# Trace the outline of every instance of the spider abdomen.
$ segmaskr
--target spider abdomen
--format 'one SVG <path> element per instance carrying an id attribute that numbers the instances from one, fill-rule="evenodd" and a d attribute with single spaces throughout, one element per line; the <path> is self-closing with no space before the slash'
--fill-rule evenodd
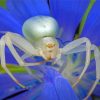
<path id="1" fill-rule="evenodd" d="M 23 28 L 22 28 L 24 35 L 29 41 L 33 42 L 45 37 L 55 37 L 57 32 L 58 32 L 59 28 L 59 27 L 55 19 L 49 16 L 37 16 L 33 17 L 25 21 L 24 25 L 23 23 Z"/>

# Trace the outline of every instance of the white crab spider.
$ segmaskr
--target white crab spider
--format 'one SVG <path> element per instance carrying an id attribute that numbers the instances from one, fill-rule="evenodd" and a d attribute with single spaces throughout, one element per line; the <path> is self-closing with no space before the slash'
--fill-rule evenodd
<path id="1" fill-rule="evenodd" d="M 60 58 L 61 54 L 67 54 L 79 52 L 84 51 L 86 51 L 86 61 L 85 66 L 81 74 L 76 82 L 73 86 L 76 86 L 81 79 L 85 72 L 88 67 L 89 63 L 90 63 L 91 45 L 90 41 L 86 38 L 85 37 L 75 40 L 72 42 L 71 42 L 62 48 L 59 48 L 59 44 L 55 37 L 59 30 L 59 27 L 56 21 L 56 20 L 51 17 L 47 16 L 35 16 L 37 17 L 33 17 L 25 21 L 25 22 L 23 25 L 23 32 L 26 39 L 19 35 L 20 34 L 10 32 L 6 32 L 6 34 L 1 38 L 0 43 L 0 50 L 1 64 L 2 66 L 5 70 L 15 82 L 23 88 L 25 88 L 25 86 L 23 85 L 14 77 L 6 66 L 5 57 L 5 45 L 7 45 L 12 54 L 16 60 L 19 64 L 21 66 L 25 66 L 25 67 L 29 74 L 32 74 L 30 70 L 27 66 L 30 66 L 39 65 L 45 62 L 29 63 L 27 63 L 23 60 L 26 58 L 32 56 L 41 56 L 43 57 L 45 61 L 50 61 L 48 60 L 57 59 L 52 63 L 57 63 L 57 62 Z M 13 45 L 16 45 L 17 47 L 25 52 L 25 56 L 24 54 L 21 58 L 18 54 L 16 50 Z M 75 48 L 80 46 L 84 43 L 86 43 L 86 50 L 85 47 L 80 50 L 80 49 L 78 50 Z M 97 55 L 99 51 L 97 49 L 93 49 L 95 53 L 95 55 Z M 97 62 L 99 64 L 98 58 L 99 57 L 95 57 Z M 97 76 L 99 75 L 97 69 Z M 100 78 L 100 77 L 97 77 L 97 79 Z M 98 66 L 98 65 L 97 63 L 97 68 Z M 90 90 L 93 91 L 93 90 L 94 89 Z"/>

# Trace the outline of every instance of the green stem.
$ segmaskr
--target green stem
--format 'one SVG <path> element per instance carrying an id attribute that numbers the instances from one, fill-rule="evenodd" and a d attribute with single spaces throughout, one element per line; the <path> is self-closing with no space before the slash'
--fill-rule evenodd
<path id="1" fill-rule="evenodd" d="M 5 9 L 6 7 L 6 0 L 0 0 L 0 6 L 4 7 Z"/>
<path id="2" fill-rule="evenodd" d="M 12 65 L 7 64 L 7 68 L 9 69 L 11 73 L 27 73 L 24 67 L 23 67 Z M 6 72 L 1 66 L 0 64 L 0 72 L 1 74 L 5 74 Z M 32 70 L 33 73 L 36 71 Z"/>
<path id="3" fill-rule="evenodd" d="M 80 24 L 79 32 L 79 36 L 80 35 L 84 27 L 84 25 L 88 16 L 89 13 L 94 4 L 96 0 L 90 0 L 89 6 L 88 7 L 84 15 Z"/>

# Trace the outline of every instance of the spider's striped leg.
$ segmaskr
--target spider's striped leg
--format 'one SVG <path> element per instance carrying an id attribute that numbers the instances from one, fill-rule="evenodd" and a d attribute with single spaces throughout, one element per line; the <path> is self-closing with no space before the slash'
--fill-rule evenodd
<path id="1" fill-rule="evenodd" d="M 94 45 L 92 45 L 92 49 L 94 52 L 95 59 L 96 65 L 96 79 L 88 94 L 84 99 L 85 100 L 87 100 L 90 95 L 91 95 L 98 83 L 100 79 L 100 52 L 98 48 Z"/>
<path id="2" fill-rule="evenodd" d="M 66 54 L 72 50 L 73 50 L 84 43 L 86 43 L 86 60 L 84 68 L 82 72 L 75 83 L 73 85 L 74 88 L 79 82 L 83 76 L 88 67 L 88 66 L 90 62 L 91 46 L 91 45 L 90 41 L 86 38 L 84 37 L 79 39 L 72 41 L 74 42 L 71 42 L 62 48 L 61 52 L 62 54 Z"/>
<path id="3" fill-rule="evenodd" d="M 1 61 L 1 65 L 3 68 L 8 74 L 20 87 L 25 88 L 25 86 L 20 83 L 12 74 L 9 70 L 6 65 L 5 56 L 5 44 L 4 37 L 2 37 L 2 39 L 0 41 L 0 51 Z"/>
<path id="4" fill-rule="evenodd" d="M 20 66 L 25 66 L 25 68 L 29 74 L 31 75 L 36 79 L 39 80 L 41 82 L 41 79 L 38 76 L 36 76 L 31 72 L 31 70 L 28 68 L 28 66 L 36 66 L 36 65 L 39 65 L 45 62 L 37 62 L 37 63 L 27 63 L 23 61 L 22 58 L 19 55 L 13 46 L 13 44 L 17 43 L 16 46 L 19 47 L 18 42 L 20 44 L 20 42 L 22 42 L 23 43 L 22 47 L 21 47 L 21 45 L 20 45 L 20 48 L 23 48 L 24 49 L 24 44 L 28 46 L 28 44 L 25 44 L 25 42 L 21 40 L 22 38 L 19 37 L 19 40 L 16 34 L 16 37 L 14 37 L 15 38 L 15 40 L 17 40 L 18 39 L 18 41 L 14 41 L 14 38 L 13 41 L 12 41 L 12 37 L 9 36 L 13 36 L 14 34 L 11 34 L 9 35 L 9 34 L 5 35 L 5 41 L 10 51 L 10 50 L 13 56 L 13 55 L 17 62 L 19 63 Z M 25 49 L 24 51 L 26 51 Z M 14 42 L 12 43 L 12 42 Z M 17 39 L 16 39 L 17 38 Z M 21 40 L 21 41 L 20 40 Z M 26 42 L 27 43 L 27 42 Z M 30 46 L 30 45 L 29 46 Z M 26 49 L 26 48 L 25 48 Z"/>

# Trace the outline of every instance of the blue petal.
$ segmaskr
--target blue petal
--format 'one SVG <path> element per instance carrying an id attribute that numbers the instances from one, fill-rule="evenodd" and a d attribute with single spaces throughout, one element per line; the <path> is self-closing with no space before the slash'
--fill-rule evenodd
<path id="1" fill-rule="evenodd" d="M 43 88 L 43 90 L 41 94 L 40 95 L 37 100 L 58 100 L 58 96 L 57 95 L 54 87 L 53 84 L 52 85 L 49 81 L 48 83 L 44 83 L 42 90 Z"/>
<path id="2" fill-rule="evenodd" d="M 46 1 L 44 0 L 8 0 L 7 5 L 8 9 L 10 12 L 14 17 L 15 18 L 19 21 L 20 21 L 20 22 L 22 25 L 24 21 L 29 18 L 33 16 L 40 15 L 50 15 L 48 6 Z"/>
<path id="3" fill-rule="evenodd" d="M 51 11 L 53 15 L 57 20 L 58 21 L 61 28 L 63 28 L 63 33 L 61 37 L 62 40 L 65 41 L 69 41 L 73 40 L 74 35 L 77 28 L 81 20 L 84 13 L 85 13 L 86 9 L 88 6 L 90 0 L 50 0 L 50 5 Z"/>
<path id="4" fill-rule="evenodd" d="M 43 87 L 43 92 L 41 93 L 40 98 L 39 100 L 48 100 L 46 99 L 51 100 L 67 100 L 65 99 L 70 100 L 78 100 L 78 99 L 75 94 L 73 90 L 67 80 L 66 80 L 62 77 L 61 76 L 59 73 L 51 68 L 47 68 L 47 72 L 45 73 L 48 74 L 44 76 L 46 76 L 45 79 L 49 80 L 45 82 L 47 83 L 46 84 L 44 88 Z"/>
<path id="5" fill-rule="evenodd" d="M 15 60 L 13 56 L 7 47 L 5 49 L 5 54 L 6 58 L 5 56 L 6 60 L 6 63 L 9 64 L 18 64 L 16 60 Z M 9 58 L 10 58 L 10 59 L 9 60 Z"/>
<path id="6" fill-rule="evenodd" d="M 2 81 L 0 81 L 0 100 L 14 94 L 24 90 L 24 89 L 21 88 L 14 82 L 12 80 L 7 74 L 0 74 L 0 79 L 2 79 Z M 33 80 L 32 76 L 31 76 L 27 74 L 14 74 L 14 75 L 20 82 L 29 87 L 32 86 L 35 90 L 35 87 L 39 86 L 39 82 L 38 84 L 36 80 Z M 8 83 L 10 84 L 7 84 Z"/>
<path id="7" fill-rule="evenodd" d="M 9 13 L 5 10 L 1 8 L 0 9 L 0 31 L 10 31 L 14 32 L 21 33 L 21 26 Z M 0 35 L 1 37 L 1 32 Z"/>
<path id="8" fill-rule="evenodd" d="M 70 100 L 78 100 L 73 91 L 71 87 L 67 81 L 68 80 L 66 80 L 62 77 L 61 77 L 59 73 L 53 69 L 47 66 L 43 66 L 45 67 L 44 80 L 44 82 L 40 84 L 37 83 L 36 85 L 36 83 L 33 79 L 33 81 L 31 85 L 32 85 L 32 88 L 29 90 L 19 95 L 18 95 L 11 99 L 12 100 L 20 100 L 20 98 L 27 100 L 35 100 L 33 99 L 40 100 L 67 100 L 65 99 Z M 4 80 L 2 80 L 0 87 L 1 85 L 1 87 L 4 86 L 2 87 L 6 86 L 4 87 L 6 88 L 1 88 L 0 93 L 2 93 L 2 90 L 4 94 L 1 94 L 0 97 L 3 98 L 9 94 L 9 95 L 16 92 L 22 90 L 19 88 L 13 88 L 17 86 L 13 83 L 9 81 L 9 77 L 8 79 L 6 74 L 6 77 L 7 78 L 3 79 L 5 77 L 3 74 L 1 78 Z M 30 80 L 31 82 L 32 79 L 33 78 L 25 74 L 17 74 L 16 77 L 23 83 L 24 81 L 24 84 L 27 84 L 27 80 Z M 10 84 L 5 84 L 8 82 L 8 80 Z M 10 90 L 9 92 L 7 91 Z M 6 93 L 8 94 L 5 94 Z"/>
<path id="9" fill-rule="evenodd" d="M 90 39 L 92 43 L 93 43 L 100 46 L 100 40 L 99 42 L 100 38 L 99 39 L 100 35 L 100 0 L 96 0 L 96 2 L 95 2 L 93 7 L 92 8 L 88 16 L 84 27 L 80 37 L 86 37 Z"/>
<path id="10" fill-rule="evenodd" d="M 60 100 L 65 100 L 66 97 L 67 99 L 68 100 L 78 100 L 78 99 L 70 85 L 67 81 L 66 79 L 65 81 L 65 79 L 61 77 L 57 77 L 55 80 L 55 85 L 58 96 Z"/>

